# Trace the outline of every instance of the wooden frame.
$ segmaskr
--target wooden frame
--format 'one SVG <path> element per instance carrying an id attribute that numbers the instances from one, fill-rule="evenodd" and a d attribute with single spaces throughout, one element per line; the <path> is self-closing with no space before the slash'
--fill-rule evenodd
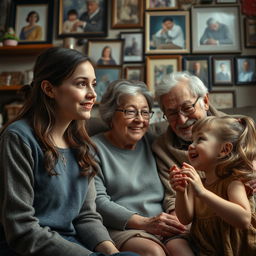
<path id="1" fill-rule="evenodd" d="M 240 10 L 239 6 L 210 6 L 194 6 L 191 13 L 193 30 L 192 31 L 192 53 L 223 53 L 241 52 L 241 45 Z"/>
<path id="2" fill-rule="evenodd" d="M 144 66 L 126 66 L 124 69 L 124 78 L 128 80 L 137 80 L 145 82 L 143 81 L 145 81 L 144 70 Z"/>
<path id="3" fill-rule="evenodd" d="M 189 15 L 189 11 L 153 11 L 151 12 L 146 12 L 145 17 L 145 53 L 165 54 L 178 53 L 188 53 L 190 50 L 190 36 Z M 163 32 L 163 23 L 165 26 L 169 26 L 169 32 Z M 171 38 L 168 33 L 175 33 L 172 37 L 176 37 L 172 39 Z M 171 24 L 174 26 L 171 28 Z"/>
<path id="4" fill-rule="evenodd" d="M 213 91 L 209 93 L 209 100 L 213 106 L 217 108 L 218 109 L 236 108 L 236 95 L 234 91 L 225 90 L 221 91 Z"/>
<path id="5" fill-rule="evenodd" d="M 232 4 L 237 3 L 237 0 L 216 0 L 216 3 L 221 4 L 230 4 L 231 3 Z"/>
<path id="6" fill-rule="evenodd" d="M 103 37 L 107 36 L 107 20 L 108 22 L 107 15 L 107 0 L 100 0 L 99 5 L 96 6 L 97 10 L 94 12 L 98 12 L 90 19 L 87 13 L 87 8 L 86 1 L 73 0 L 71 1 L 59 0 L 58 11 L 58 28 L 57 35 L 60 37 Z M 68 21 L 69 15 L 72 19 L 72 21 Z M 80 24 L 76 25 L 73 24 Z"/>
<path id="7" fill-rule="evenodd" d="M 112 28 L 116 29 L 129 28 L 142 28 L 143 26 L 143 14 L 144 8 L 143 1 L 139 0 L 132 1 L 122 0 L 112 0 Z"/>
<path id="8" fill-rule="evenodd" d="M 254 56 L 239 56 L 235 57 L 235 83 L 240 85 L 247 84 L 256 84 L 256 57 Z"/>
<path id="9" fill-rule="evenodd" d="M 122 65 L 123 59 L 123 48 L 124 40 L 107 39 L 105 40 L 88 40 L 88 51 L 87 53 L 90 58 L 95 65 L 100 66 L 105 66 L 105 65 L 109 66 L 118 65 Z M 109 61 L 103 61 L 103 56 L 106 49 L 108 52 L 107 47 L 110 51 L 111 56 Z"/>
<path id="10" fill-rule="evenodd" d="M 19 38 L 19 44 L 48 44 L 52 42 L 52 38 L 53 30 L 52 32 L 53 22 L 53 1 L 49 0 L 13 0 L 11 7 L 11 21 L 12 21 L 10 26 L 14 28 L 16 34 Z M 36 25 L 32 29 L 27 26 L 30 26 L 29 21 L 33 18 L 31 17 L 35 17 L 36 21 Z"/>
<path id="11" fill-rule="evenodd" d="M 245 37 L 244 35 L 245 41 L 245 47 L 250 48 L 256 48 L 256 18 L 250 18 L 248 17 L 244 19 L 244 31 Z"/>
<path id="12" fill-rule="evenodd" d="M 120 34 L 120 38 L 124 40 L 124 48 L 123 61 L 126 63 L 139 62 L 143 62 L 144 60 L 144 48 L 143 33 L 141 32 L 121 32 Z"/>
<path id="13" fill-rule="evenodd" d="M 211 90 L 211 85 L 212 87 L 211 80 L 211 69 L 210 56 L 183 56 L 182 63 L 182 69 L 200 78 L 200 79 L 208 89 L 210 92 Z"/>
<path id="14" fill-rule="evenodd" d="M 110 67 L 95 67 L 95 72 L 97 80 L 97 86 L 95 87 L 95 91 L 97 95 L 96 102 L 97 103 L 99 103 L 109 84 L 110 83 L 115 80 L 121 79 L 122 75 L 122 68 L 117 66 L 115 66 Z"/>
<path id="15" fill-rule="evenodd" d="M 213 83 L 215 85 L 225 85 L 232 86 L 234 81 L 234 71 L 233 67 L 234 65 L 233 61 L 233 57 L 227 56 L 218 57 L 214 56 L 213 58 L 212 56 Z"/>
<path id="16" fill-rule="evenodd" d="M 150 91 L 154 94 L 155 94 L 155 89 L 164 76 L 165 76 L 173 72 L 180 71 L 181 71 L 181 56 L 177 55 L 171 55 L 173 56 L 167 55 L 154 55 L 150 56 L 146 56 L 146 83 L 148 86 Z"/>
<path id="17" fill-rule="evenodd" d="M 169 4 L 165 3 L 163 3 L 163 1 L 156 0 L 156 1 L 149 0 L 145 0 L 146 4 L 145 9 L 148 10 L 169 10 L 178 9 L 178 0 L 173 0 L 169 1 Z"/>

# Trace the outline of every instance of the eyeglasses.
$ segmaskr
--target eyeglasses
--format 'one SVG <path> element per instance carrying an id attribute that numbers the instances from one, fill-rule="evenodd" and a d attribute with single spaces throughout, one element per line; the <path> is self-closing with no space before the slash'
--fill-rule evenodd
<path id="1" fill-rule="evenodd" d="M 199 95 L 198 97 L 194 103 L 192 104 L 188 104 L 186 103 L 181 106 L 180 109 L 173 111 L 168 112 L 162 116 L 166 120 L 173 121 L 177 119 L 180 113 L 181 114 L 184 116 L 188 116 L 192 114 L 196 111 L 195 106 L 198 101 L 200 97 Z"/>
<path id="2" fill-rule="evenodd" d="M 140 110 L 140 111 L 135 109 L 131 110 L 125 109 L 116 109 L 116 111 L 123 112 L 125 117 L 125 118 L 130 119 L 136 118 L 139 114 L 144 118 L 142 119 L 148 120 L 153 117 L 154 112 L 152 111 L 144 110 Z"/>

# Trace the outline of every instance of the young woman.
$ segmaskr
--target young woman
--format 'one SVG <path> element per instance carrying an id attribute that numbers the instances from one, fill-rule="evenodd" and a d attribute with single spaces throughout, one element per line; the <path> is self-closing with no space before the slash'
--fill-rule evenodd
<path id="1" fill-rule="evenodd" d="M 87 57 L 74 50 L 63 48 L 54 47 L 47 50 L 38 57 L 34 69 L 34 79 L 31 85 L 31 91 L 26 99 L 22 110 L 15 120 L 5 126 L 1 133 L 0 142 L 0 210 L 0 255 L 38 255 L 43 256 L 56 255 L 69 256 L 104 255 L 92 251 L 101 251 L 108 254 L 119 253 L 110 238 L 106 229 L 102 224 L 100 215 L 95 211 L 95 198 L 96 194 L 93 178 L 95 174 L 95 163 L 91 155 L 94 149 L 85 129 L 85 120 L 90 118 L 90 113 L 96 98 L 94 89 L 96 82 L 94 69 Z M 133 255 L 131 252 L 124 255 Z"/>
<path id="2" fill-rule="evenodd" d="M 256 136 L 255 125 L 252 119 L 248 117 L 240 116 L 236 118 L 225 116 L 223 117 L 208 117 L 197 122 L 193 128 L 193 142 L 189 147 L 188 153 L 191 165 L 184 163 L 181 169 L 174 167 L 170 173 L 170 180 L 172 187 L 177 191 L 176 202 L 176 213 L 179 220 L 184 224 L 192 223 L 190 234 L 190 238 L 196 246 L 195 251 L 202 255 L 247 255 L 249 256 L 256 255 L 256 222 L 255 203 L 252 195 L 245 185 L 247 181 L 255 177 L 255 171 L 253 166 L 253 162 L 256 158 L 256 153 L 255 149 L 256 141 Z M 201 180 L 197 172 L 199 170 L 205 172 L 205 179 Z"/>

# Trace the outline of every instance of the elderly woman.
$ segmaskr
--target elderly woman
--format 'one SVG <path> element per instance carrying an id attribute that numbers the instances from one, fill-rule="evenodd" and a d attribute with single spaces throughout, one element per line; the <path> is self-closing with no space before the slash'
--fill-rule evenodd
<path id="1" fill-rule="evenodd" d="M 148 129 L 150 119 L 153 114 L 152 110 L 153 100 L 147 86 L 142 82 L 135 82 L 124 80 L 118 80 L 111 83 L 103 96 L 99 109 L 101 117 L 109 125 L 109 130 L 92 137 L 98 149 L 97 159 L 99 164 L 99 173 L 95 180 L 97 195 L 96 204 L 105 224 L 109 230 L 111 237 L 121 251 L 128 250 L 144 255 L 151 256 L 163 256 L 171 254 L 172 248 L 175 244 L 176 239 L 166 239 L 175 233 L 186 232 L 186 228 L 180 224 L 175 216 L 165 213 L 162 205 L 164 194 L 164 188 L 159 178 L 155 160 L 151 150 L 151 146 L 152 138 L 146 133 Z"/>

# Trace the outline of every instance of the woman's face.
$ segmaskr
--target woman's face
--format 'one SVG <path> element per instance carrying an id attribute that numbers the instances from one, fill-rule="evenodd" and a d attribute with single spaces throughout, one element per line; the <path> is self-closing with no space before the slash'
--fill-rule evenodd
<path id="1" fill-rule="evenodd" d="M 38 19 L 38 17 L 36 13 L 34 13 L 30 15 L 29 18 L 29 23 L 36 23 Z"/>
<path id="2" fill-rule="evenodd" d="M 119 144 L 119 148 L 133 149 L 138 141 L 143 137 L 148 129 L 149 124 L 149 120 L 144 119 L 139 113 L 135 118 L 127 119 L 124 112 L 116 111 L 113 117 L 112 122 L 112 127 L 111 132 L 115 137 Z M 134 96 L 128 95 L 122 96 L 121 103 L 118 109 L 129 110 L 137 110 L 139 111 L 144 110 L 149 111 L 149 106 L 145 97 L 140 94 Z"/>
<path id="3" fill-rule="evenodd" d="M 111 53 L 111 49 L 108 47 L 106 48 L 105 48 L 103 53 L 103 57 L 110 57 Z"/>
<path id="4" fill-rule="evenodd" d="M 96 98 L 96 94 L 94 88 L 96 85 L 96 78 L 94 69 L 90 62 L 86 61 L 78 65 L 71 77 L 64 81 L 61 86 L 57 87 L 53 87 L 53 92 L 56 103 L 56 117 L 60 120 L 66 121 L 79 120 L 89 119 L 91 110 L 95 102 Z"/>

